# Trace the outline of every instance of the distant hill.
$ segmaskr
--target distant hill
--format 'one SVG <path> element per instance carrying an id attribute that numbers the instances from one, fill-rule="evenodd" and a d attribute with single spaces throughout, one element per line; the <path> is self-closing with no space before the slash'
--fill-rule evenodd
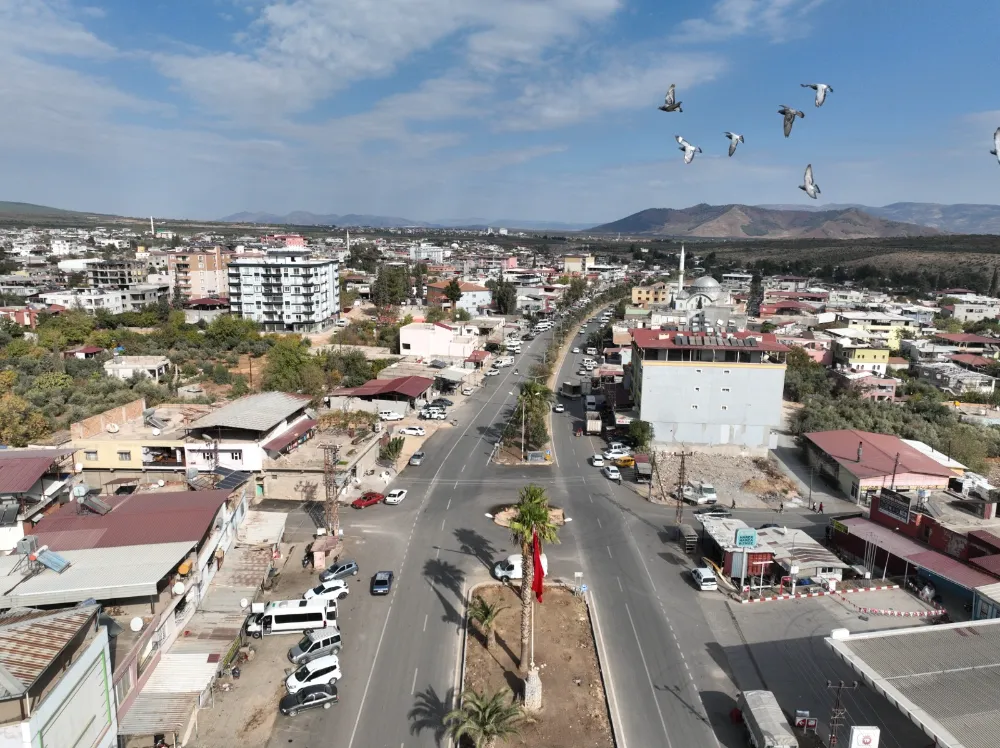
<path id="1" fill-rule="evenodd" d="M 813 206 L 761 205 L 755 207 L 768 209 L 787 210 L 799 209 L 813 211 L 855 208 L 871 215 L 891 220 L 932 227 L 948 233 L 975 234 L 1000 234 L 1000 205 L 978 204 L 946 204 L 902 202 L 879 207 L 851 204 L 837 204 Z"/>
<path id="2" fill-rule="evenodd" d="M 780 210 L 736 204 L 716 206 L 700 204 L 686 209 L 648 209 L 619 220 L 589 229 L 595 233 L 619 233 L 637 235 L 711 238 L 826 239 L 851 239 L 902 236 L 930 236 L 942 233 L 938 229 L 890 220 L 868 214 L 852 207 L 836 210 Z"/>
<path id="3" fill-rule="evenodd" d="M 239 212 L 223 218 L 219 222 L 234 223 L 312 226 L 334 225 L 339 226 L 363 226 L 375 228 L 386 228 L 412 226 L 426 227 L 430 224 L 403 218 L 386 216 L 351 214 L 342 215 L 330 214 L 316 214 L 305 211 L 295 211 L 284 215 L 278 215 L 261 212 Z"/>
<path id="4" fill-rule="evenodd" d="M 96 215 L 77 211 L 72 211 L 34 204 L 19 202 L 0 201 L 0 218 L 55 217 L 66 217 Z"/>

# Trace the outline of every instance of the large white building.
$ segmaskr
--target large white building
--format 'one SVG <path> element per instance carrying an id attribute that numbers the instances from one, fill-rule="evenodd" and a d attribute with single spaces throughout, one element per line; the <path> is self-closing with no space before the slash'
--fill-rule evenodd
<path id="1" fill-rule="evenodd" d="M 69 289 L 39 294 L 39 298 L 48 305 L 59 305 L 71 309 L 81 309 L 92 314 L 99 310 L 103 310 L 111 314 L 121 314 L 127 310 L 128 292 L 120 289 L 103 289 L 87 288 L 85 289 Z"/>
<path id="2" fill-rule="evenodd" d="M 411 323 L 400 328 L 400 354 L 426 358 L 448 359 L 459 358 L 463 361 L 470 356 L 476 347 L 477 338 L 472 329 L 463 329 L 462 324 L 454 325 L 439 322 L 435 323 Z"/>
<path id="3" fill-rule="evenodd" d="M 635 329 L 633 333 L 632 367 L 632 394 L 641 419 L 652 424 L 655 443 L 702 447 L 728 445 L 752 449 L 768 449 L 772 430 L 780 426 L 782 395 L 788 348 L 780 343 L 770 334 L 730 333 L 723 336 L 708 336 L 687 332 Z"/>
<path id="4" fill-rule="evenodd" d="M 259 323 L 266 332 L 318 332 L 329 328 L 340 312 L 338 264 L 334 259 L 312 258 L 308 250 L 298 249 L 270 250 L 262 257 L 238 257 L 230 262 L 228 270 L 229 296 L 232 313 Z"/>

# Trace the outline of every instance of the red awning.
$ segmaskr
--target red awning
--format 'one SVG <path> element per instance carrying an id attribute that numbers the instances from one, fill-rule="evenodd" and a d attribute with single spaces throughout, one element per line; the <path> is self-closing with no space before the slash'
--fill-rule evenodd
<path id="1" fill-rule="evenodd" d="M 317 425 L 317 421 L 312 419 L 306 419 L 263 445 L 264 450 L 270 452 L 281 452 Z"/>

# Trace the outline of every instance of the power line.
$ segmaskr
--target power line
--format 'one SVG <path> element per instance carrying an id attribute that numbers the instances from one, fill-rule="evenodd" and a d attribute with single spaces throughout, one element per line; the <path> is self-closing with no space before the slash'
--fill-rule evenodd
<path id="1" fill-rule="evenodd" d="M 835 690 L 836 692 L 834 703 L 831 709 L 829 724 L 830 733 L 829 744 L 830 748 L 832 748 L 838 744 L 838 733 L 843 724 L 847 709 L 842 706 L 842 694 L 844 690 L 856 690 L 859 686 L 858 681 L 854 681 L 852 685 L 846 685 L 842 679 L 837 685 L 831 681 L 827 681 L 827 688 Z"/>

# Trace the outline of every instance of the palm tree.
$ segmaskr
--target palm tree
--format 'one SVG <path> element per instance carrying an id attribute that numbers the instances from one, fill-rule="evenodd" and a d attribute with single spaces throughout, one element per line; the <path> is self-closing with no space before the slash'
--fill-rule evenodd
<path id="1" fill-rule="evenodd" d="M 545 489 L 537 485 L 529 484 L 520 490 L 518 502 L 515 506 L 515 516 L 511 519 L 509 527 L 514 541 L 520 545 L 522 558 L 522 578 L 520 590 L 521 604 L 521 634 L 519 666 L 522 671 L 527 673 L 530 632 L 531 606 L 531 593 L 534 571 L 532 551 L 534 533 L 538 533 L 540 542 L 544 544 L 558 543 L 557 528 L 550 518 L 550 510 Z"/>
<path id="2" fill-rule="evenodd" d="M 533 429 L 531 425 L 543 419 L 553 394 L 551 390 L 537 381 L 529 380 L 521 383 L 517 406 L 521 412 L 526 443 L 530 442 Z M 527 449 L 527 443 L 522 447 Z"/>
<path id="3" fill-rule="evenodd" d="M 498 615 L 509 606 L 488 602 L 482 596 L 477 595 L 469 606 L 469 615 L 478 625 L 484 636 L 487 649 L 492 649 L 494 642 L 494 628 Z"/>
<path id="4" fill-rule="evenodd" d="M 478 692 L 471 690 L 464 692 L 461 706 L 447 714 L 443 722 L 449 727 L 457 743 L 461 738 L 466 737 L 472 740 L 475 748 L 494 748 L 498 740 L 519 735 L 519 724 L 522 718 L 521 708 L 514 703 L 509 691 L 505 689 L 492 694 Z"/>

